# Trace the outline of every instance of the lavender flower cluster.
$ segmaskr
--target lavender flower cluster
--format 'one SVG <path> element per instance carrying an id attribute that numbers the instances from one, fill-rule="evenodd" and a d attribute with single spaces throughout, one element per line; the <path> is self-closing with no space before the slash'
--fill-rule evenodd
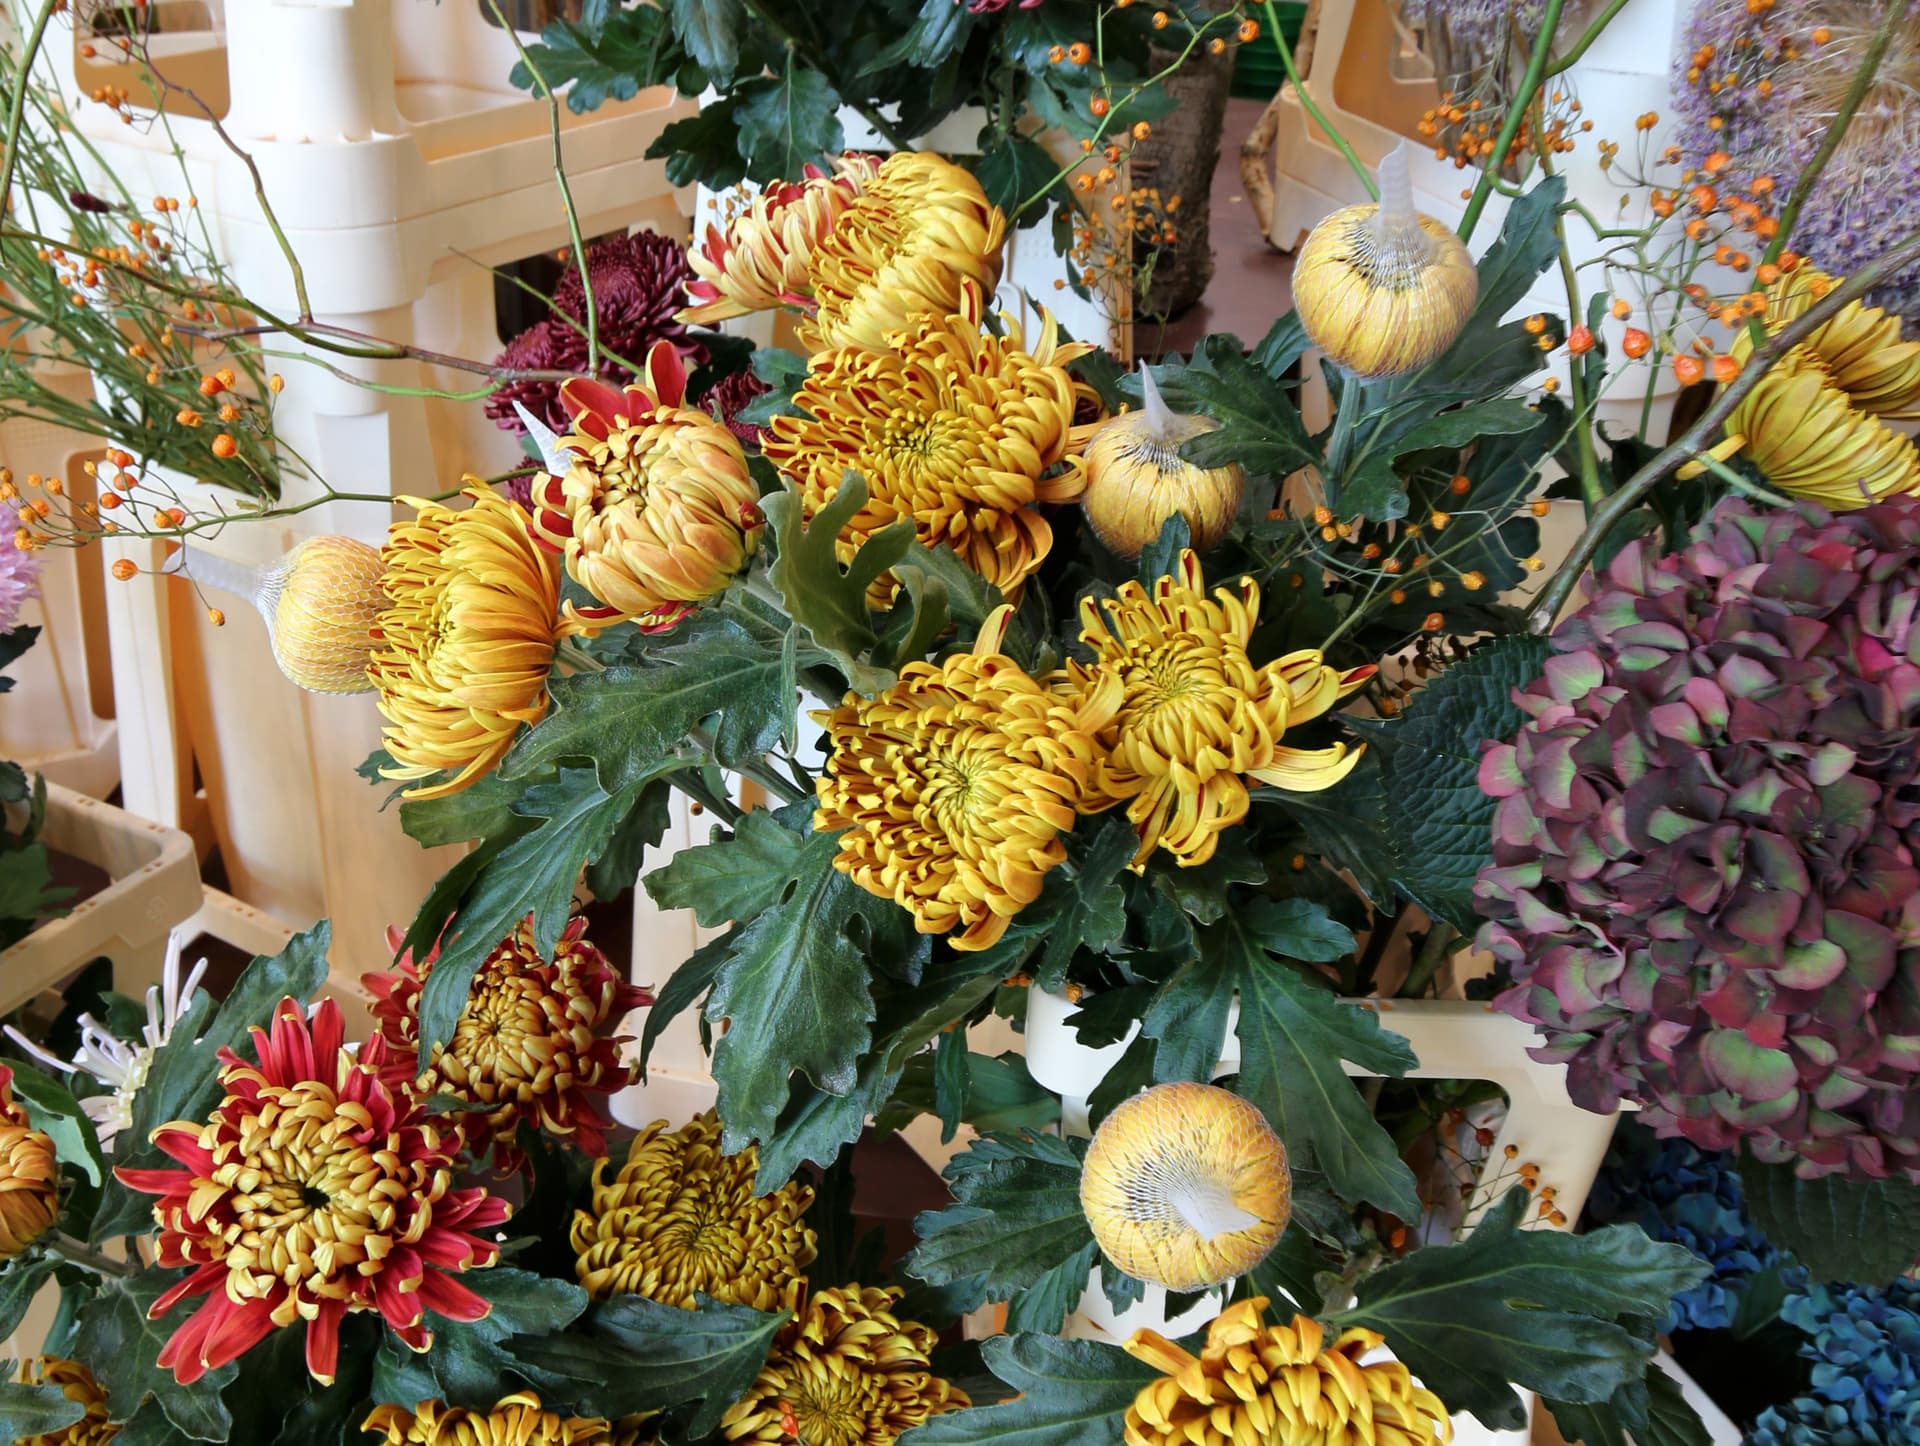
<path id="1" fill-rule="evenodd" d="M 1757 8 L 1745 0 L 1700 0 L 1693 12 L 1685 44 L 1675 61 L 1674 94 L 1676 137 L 1686 165 L 1698 167 L 1715 151 L 1729 155 L 1727 175 L 1743 185 L 1760 175 L 1772 178 L 1772 202 L 1782 205 L 1826 136 L 1885 8 L 1859 0 L 1776 0 Z M 1790 245 L 1829 272 L 1845 276 L 1869 264 L 1920 226 L 1920 26 L 1909 23 L 1898 31 L 1845 136 L 1812 190 L 1789 238 Z M 1915 265 L 1872 293 L 1872 303 L 1920 322 L 1920 265 Z"/>
<path id="2" fill-rule="evenodd" d="M 1464 81 L 1467 68 L 1487 65 L 1499 59 L 1516 36 L 1529 45 L 1538 32 L 1545 0 L 1401 0 L 1402 19 L 1427 31 L 1430 45 L 1437 34 L 1445 36 L 1440 48 L 1448 58 L 1442 67 L 1454 73 L 1440 77 L 1444 85 L 1457 87 Z"/>
<path id="3" fill-rule="evenodd" d="M 34 553 L 17 549 L 14 539 L 21 526 L 20 515 L 12 503 L 0 502 L 0 635 L 10 631 L 16 624 L 25 602 L 36 595 L 40 558 Z"/>

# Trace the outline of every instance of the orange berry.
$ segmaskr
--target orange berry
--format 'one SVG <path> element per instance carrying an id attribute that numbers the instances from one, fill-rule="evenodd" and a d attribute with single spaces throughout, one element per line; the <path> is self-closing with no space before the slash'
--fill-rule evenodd
<path id="1" fill-rule="evenodd" d="M 1631 305 L 1623 298 L 1618 298 L 1612 303 L 1611 314 L 1617 319 L 1625 320 L 1631 313 Z"/>
<path id="2" fill-rule="evenodd" d="M 1443 531 L 1452 520 L 1450 514 L 1437 510 L 1430 515 L 1429 523 L 1435 531 Z"/>
<path id="3" fill-rule="evenodd" d="M 1583 323 L 1572 328 L 1567 339 L 1568 350 L 1574 355 L 1582 355 L 1591 350 L 1596 343 L 1592 330 Z"/>
<path id="4" fill-rule="evenodd" d="M 1067 52 L 1065 48 L 1055 43 L 1048 52 L 1048 58 L 1051 63 L 1058 64 L 1065 60 Z"/>
<path id="5" fill-rule="evenodd" d="M 1623 350 L 1629 358 L 1637 359 L 1645 356 L 1651 348 L 1652 340 L 1649 334 L 1637 328 L 1627 328 L 1623 338 Z"/>
<path id="6" fill-rule="evenodd" d="M 1547 324 L 1546 317 L 1542 314 L 1535 314 L 1526 318 L 1523 324 L 1524 328 L 1528 334 L 1538 336 L 1546 330 Z"/>
<path id="7" fill-rule="evenodd" d="M 176 422 L 180 425 L 191 428 L 199 425 L 202 419 L 200 414 L 191 408 L 182 407 L 176 414 Z"/>
<path id="8" fill-rule="evenodd" d="M 1438 632 L 1444 627 L 1444 619 L 1442 614 L 1438 612 L 1430 612 L 1423 620 L 1422 629 L 1427 632 Z"/>
<path id="9" fill-rule="evenodd" d="M 1142 141 L 1148 138 L 1151 133 L 1151 128 L 1148 122 L 1143 120 L 1135 123 L 1131 130 L 1132 137 L 1137 141 Z M 1180 198 L 1176 197 L 1168 204 L 1166 209 L 1170 212 L 1176 209 Z"/>
<path id="10" fill-rule="evenodd" d="M 1166 11 L 1156 11 L 1152 18 L 1152 25 L 1157 30 L 1165 29 L 1171 19 Z"/>
<path id="11" fill-rule="evenodd" d="M 1701 184 L 1693 187 L 1688 194 L 1689 201 L 1697 209 L 1703 212 L 1711 212 L 1717 204 L 1718 195 L 1712 186 Z"/>
<path id="12" fill-rule="evenodd" d="M 227 384 L 222 382 L 217 376 L 208 375 L 201 378 L 198 385 L 198 390 L 203 396 L 212 397 L 225 390 Z"/>
<path id="13" fill-rule="evenodd" d="M 210 449 L 217 458 L 230 459 L 238 453 L 238 445 L 230 434 L 222 433 L 215 437 Z"/>
<path id="14" fill-rule="evenodd" d="M 207 612 L 208 621 L 214 626 L 219 627 L 225 624 L 225 616 L 224 611 L 216 607 L 208 607 Z"/>
<path id="15" fill-rule="evenodd" d="M 1831 40 L 1831 30 L 1824 26 L 1813 29 L 1810 38 L 1814 45 L 1825 45 Z"/>
<path id="16" fill-rule="evenodd" d="M 1690 386 L 1702 380 L 1705 373 L 1705 364 L 1699 357 L 1683 354 L 1673 357 L 1673 371 L 1676 378 L 1683 386 Z"/>
<path id="17" fill-rule="evenodd" d="M 1738 377 L 1742 369 L 1742 362 L 1736 357 L 1725 353 L 1714 357 L 1712 363 L 1714 379 L 1721 384 L 1730 383 Z"/>
<path id="18" fill-rule="evenodd" d="M 1244 43 L 1249 43 L 1257 39 L 1260 33 L 1260 27 L 1257 21 L 1249 19 L 1242 22 L 1237 31 L 1238 39 Z"/>
<path id="19" fill-rule="evenodd" d="M 1091 47 L 1084 42 L 1075 42 L 1068 47 L 1066 54 L 1068 59 L 1072 64 L 1084 66 L 1091 60 L 1092 54 Z"/>
<path id="20" fill-rule="evenodd" d="M 1226 41 L 1219 37 L 1215 37 L 1208 42 L 1207 50 L 1209 54 L 1216 56 L 1223 54 L 1226 49 Z"/>
<path id="21" fill-rule="evenodd" d="M 127 581 L 134 577 L 137 572 L 137 568 L 133 561 L 125 558 L 114 560 L 111 566 L 111 574 L 116 580 Z"/>
<path id="22" fill-rule="evenodd" d="M 1727 166 L 1730 162 L 1730 157 L 1726 152 L 1716 150 L 1707 157 L 1704 163 L 1704 169 L 1710 174 L 1716 174 Z"/>
<path id="23" fill-rule="evenodd" d="M 1089 106 L 1090 113 L 1097 118 L 1105 116 L 1110 109 L 1110 103 L 1105 96 L 1096 96 L 1091 99 Z"/>
<path id="24" fill-rule="evenodd" d="M 1544 497 L 1530 502 L 1529 509 L 1534 517 L 1546 517 L 1550 510 L 1550 504 Z"/>
<path id="25" fill-rule="evenodd" d="M 1773 263 L 1765 263 L 1758 268 L 1755 274 L 1756 280 L 1765 285 L 1771 285 L 1779 279 L 1781 272 L 1779 266 Z"/>
<path id="26" fill-rule="evenodd" d="M 101 495 L 99 499 L 99 507 L 110 510 L 118 508 L 122 503 L 122 498 L 116 493 L 109 492 Z"/>
<path id="27" fill-rule="evenodd" d="M 1555 394 L 1559 389 L 1560 383 L 1558 378 L 1549 376 L 1542 383 L 1542 390 L 1548 394 Z"/>
<path id="28" fill-rule="evenodd" d="M 1449 489 L 1452 494 L 1458 496 L 1465 496 L 1471 489 L 1471 479 L 1463 474 L 1457 474 L 1450 480 Z"/>

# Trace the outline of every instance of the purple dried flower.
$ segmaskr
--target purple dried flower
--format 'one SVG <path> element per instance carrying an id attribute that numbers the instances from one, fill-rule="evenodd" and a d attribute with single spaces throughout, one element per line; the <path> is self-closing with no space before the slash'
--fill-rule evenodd
<path id="1" fill-rule="evenodd" d="M 1835 517 L 1815 507 L 1761 514 L 1739 499 L 1723 502 L 1679 553 L 1660 559 L 1641 541 L 1622 550 L 1586 605 L 1558 627 L 1544 677 L 1514 696 L 1529 719 L 1512 742 L 1489 746 L 1480 769 L 1481 788 L 1496 800 L 1492 859 L 1474 890 L 1485 923 L 1478 938 L 1512 974 L 1500 1006 L 1543 1027 L 1548 1041 L 1535 1057 L 1568 1063 L 1568 1089 L 1582 1106 L 1604 1111 L 1631 1097 L 1660 1134 L 1723 1150 L 1743 1140 L 1756 1159 L 1793 1163 L 1800 1174 L 1920 1178 L 1920 653 L 1920 498 L 1902 497 Z"/>
<path id="2" fill-rule="evenodd" d="M 1685 51 L 1676 59 L 1673 89 L 1678 141 L 1686 164 L 1697 168 L 1716 150 L 1732 158 L 1723 177 L 1743 187 L 1761 175 L 1772 179 L 1772 191 L 1751 199 L 1777 213 L 1827 133 L 1885 7 L 1865 0 L 1778 0 L 1754 13 L 1745 0 L 1701 0 L 1692 14 Z M 1844 276 L 1860 269 L 1920 226 L 1920 25 L 1901 26 L 1841 144 L 1821 174 L 1788 240 L 1824 270 Z M 1920 264 L 1875 290 L 1871 302 L 1920 322 Z"/>
<path id="3" fill-rule="evenodd" d="M 969 12 L 976 15 L 998 13 L 1006 8 L 1012 0 L 954 0 L 955 5 L 965 3 Z M 1026 10 L 1036 8 L 1043 0 L 1019 0 L 1019 9 Z"/>
<path id="4" fill-rule="evenodd" d="M 698 398 L 697 405 L 720 418 L 744 445 L 759 446 L 764 429 L 755 424 L 736 421 L 737 413 L 752 400 L 770 391 L 771 387 L 750 370 L 743 370 L 726 376 Z"/>
<path id="5" fill-rule="evenodd" d="M 1427 48 L 1432 51 L 1444 88 L 1470 88 L 1475 73 L 1503 63 L 1512 44 L 1530 47 L 1544 13 L 1544 0 L 1404 0 L 1401 9 L 1404 20 L 1427 31 Z"/>
<path id="6" fill-rule="evenodd" d="M 706 360 L 707 351 L 673 315 L 684 305 L 683 286 L 694 276 L 681 246 L 667 237 L 644 230 L 635 234 L 605 237 L 588 246 L 587 262 L 595 302 L 598 339 L 603 348 L 640 366 L 653 345 L 662 340 L 673 341 L 684 360 L 695 366 Z M 575 327 L 557 315 L 548 316 L 512 339 L 495 364 L 519 369 L 586 371 L 585 298 L 577 266 L 569 266 L 553 297 L 554 309 L 578 323 Z M 486 412 L 506 431 L 525 431 L 512 408 L 516 400 L 562 434 L 572 425 L 559 401 L 557 381 L 517 381 L 504 386 L 487 399 Z M 633 378 L 627 368 L 603 355 L 598 374 L 619 384 Z"/>
<path id="7" fill-rule="evenodd" d="M 15 545 L 15 537 L 21 526 L 20 514 L 12 503 L 0 502 L 0 633 L 6 633 L 15 627 L 24 603 L 37 594 L 37 581 L 41 560 L 35 553 L 18 549 Z"/>

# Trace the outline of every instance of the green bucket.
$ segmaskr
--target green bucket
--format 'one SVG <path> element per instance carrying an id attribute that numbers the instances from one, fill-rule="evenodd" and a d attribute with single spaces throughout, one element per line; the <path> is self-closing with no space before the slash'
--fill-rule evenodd
<path id="1" fill-rule="evenodd" d="M 1285 70 L 1271 38 L 1264 34 L 1251 44 L 1242 44 L 1237 48 L 1230 93 L 1234 96 L 1268 101 L 1277 94 L 1285 80 Z M 1280 18 L 1282 31 L 1290 47 L 1297 46 L 1307 7 L 1303 0 L 1281 0 L 1275 7 Z"/>

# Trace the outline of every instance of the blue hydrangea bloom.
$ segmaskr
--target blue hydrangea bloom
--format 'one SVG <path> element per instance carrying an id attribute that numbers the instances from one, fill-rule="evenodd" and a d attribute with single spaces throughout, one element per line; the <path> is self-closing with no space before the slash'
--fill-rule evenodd
<path id="1" fill-rule="evenodd" d="M 1636 1223 L 1656 1240 L 1683 1245 L 1711 1266 L 1713 1273 L 1700 1284 L 1676 1297 L 1661 1331 L 1720 1329 L 1733 1323 L 1741 1295 L 1753 1275 L 1772 1268 L 1784 1258 L 1749 1223 L 1744 1212 L 1741 1183 L 1731 1153 L 1706 1151 L 1682 1139 L 1662 1140 L 1633 1122 L 1622 1122 L 1588 1201 L 1585 1214 L 1594 1224 Z"/>
<path id="2" fill-rule="evenodd" d="M 1810 1393 L 1762 1414 L 1746 1438 L 1746 1446 L 1889 1446 L 1893 1443 L 1920 1442 L 1920 1282 L 1902 1278 L 1883 1288 L 1810 1284 L 1797 1268 L 1792 1277 L 1796 1289 L 1783 1306 L 1781 1316 L 1809 1336 L 1800 1353 L 1814 1363 Z"/>

